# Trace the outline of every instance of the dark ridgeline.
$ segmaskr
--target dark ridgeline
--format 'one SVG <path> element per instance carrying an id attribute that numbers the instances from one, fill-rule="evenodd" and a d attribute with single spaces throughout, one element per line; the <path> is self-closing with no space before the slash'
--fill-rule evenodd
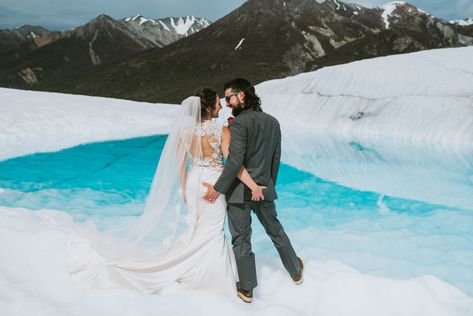
<path id="1" fill-rule="evenodd" d="M 361 6 L 330 0 L 320 4 L 313 0 L 249 0 L 239 8 L 202 30 L 165 46 L 150 43 L 149 36 L 137 36 L 132 39 L 128 38 L 123 27 L 115 25 L 116 20 L 103 16 L 96 19 L 105 21 L 92 28 L 95 20 L 84 26 L 84 40 L 75 39 L 80 35 L 72 35 L 39 48 L 15 60 L 0 64 L 0 86 L 114 97 L 144 101 L 177 103 L 190 94 L 199 86 L 208 86 L 220 89 L 229 78 L 244 77 L 255 83 L 317 69 L 321 67 L 374 57 L 444 47 L 455 47 L 473 45 L 473 26 L 460 26 L 428 15 L 409 4 L 398 5 L 389 19 L 390 28 L 386 28 L 381 8 L 368 9 Z M 28 76 L 37 78 L 38 83 L 28 83 Z"/>
<path id="2" fill-rule="evenodd" d="M 121 20 L 116 20 L 106 15 L 101 15 L 86 24 L 72 30 L 63 32 L 50 32 L 42 27 L 24 26 L 11 30 L 0 30 L 0 82 L 0 86 L 51 91 L 63 91 L 60 87 L 61 82 L 69 80 L 73 81 L 81 77 L 92 69 L 100 65 L 105 65 L 124 59 L 151 48 L 166 46 L 188 35 L 178 34 L 173 28 L 170 18 L 159 20 L 148 20 L 138 16 Z M 200 30 L 209 24 L 207 20 L 191 17 L 196 20 L 187 33 L 191 34 Z M 178 18 L 174 18 L 173 22 L 177 23 Z"/>
<path id="3" fill-rule="evenodd" d="M 16 60 L 25 55 L 26 55 L 35 49 L 44 45 L 48 42 L 46 39 L 54 37 L 58 32 L 52 32 L 40 26 L 22 25 L 23 26 L 10 30 L 6 29 L 4 30 L 0 30 L 0 65 Z"/>

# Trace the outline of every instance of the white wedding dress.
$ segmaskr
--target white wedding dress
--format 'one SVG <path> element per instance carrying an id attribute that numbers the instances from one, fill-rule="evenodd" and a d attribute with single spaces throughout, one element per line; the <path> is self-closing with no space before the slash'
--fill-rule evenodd
<path id="1" fill-rule="evenodd" d="M 198 122 L 193 130 L 190 142 L 186 145 L 187 167 L 185 191 L 185 202 L 187 213 L 185 218 L 188 226 L 185 232 L 168 247 L 150 260 L 148 258 L 141 260 L 139 255 L 128 256 L 102 255 L 94 245 L 92 238 L 85 238 L 80 234 L 73 234 L 69 244 L 69 269 L 71 277 L 83 288 L 107 288 L 126 287 L 146 293 L 158 294 L 167 287 L 179 285 L 187 289 L 197 289 L 209 291 L 231 298 L 236 298 L 236 287 L 237 271 L 233 252 L 229 246 L 224 233 L 224 224 L 226 213 L 226 199 L 222 194 L 214 204 L 201 199 L 206 190 L 201 182 L 215 183 L 223 170 L 223 161 L 220 147 L 221 143 L 222 127 L 211 121 Z M 196 157 L 191 153 L 197 140 L 202 155 Z"/>

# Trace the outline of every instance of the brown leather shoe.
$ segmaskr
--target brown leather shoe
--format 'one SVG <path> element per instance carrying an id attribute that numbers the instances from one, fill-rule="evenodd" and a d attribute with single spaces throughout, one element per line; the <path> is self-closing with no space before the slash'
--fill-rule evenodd
<path id="1" fill-rule="evenodd" d="M 239 282 L 237 282 L 237 291 L 238 297 L 247 303 L 251 303 L 253 298 L 253 290 L 246 290 L 242 289 Z"/>
<path id="2" fill-rule="evenodd" d="M 293 280 L 295 284 L 299 285 L 300 284 L 303 282 L 303 275 L 304 265 L 302 259 L 299 257 L 297 257 L 297 259 L 299 263 L 301 270 L 300 274 L 293 276 L 292 277 Z"/>

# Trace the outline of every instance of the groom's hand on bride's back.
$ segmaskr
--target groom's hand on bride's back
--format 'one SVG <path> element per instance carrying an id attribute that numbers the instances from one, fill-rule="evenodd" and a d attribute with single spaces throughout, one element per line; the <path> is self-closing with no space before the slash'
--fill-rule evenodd
<path id="1" fill-rule="evenodd" d="M 204 182 L 201 184 L 205 186 L 206 188 L 207 186 L 207 192 L 201 197 L 205 200 L 209 202 L 214 203 L 218 197 L 219 197 L 220 193 L 214 189 L 213 185 L 210 184 L 206 182 Z"/>

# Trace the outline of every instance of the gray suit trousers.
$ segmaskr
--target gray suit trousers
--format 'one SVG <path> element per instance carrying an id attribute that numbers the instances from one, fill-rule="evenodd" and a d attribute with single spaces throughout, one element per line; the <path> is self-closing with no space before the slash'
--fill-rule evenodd
<path id="1" fill-rule="evenodd" d="M 228 219 L 229 227 L 232 237 L 233 250 L 235 255 L 239 277 L 241 287 L 246 290 L 254 289 L 257 285 L 257 280 L 255 262 L 255 256 L 252 251 L 251 240 L 251 211 L 253 210 L 276 248 L 284 266 L 291 276 L 297 275 L 301 272 L 297 257 L 288 237 L 277 217 L 274 201 L 263 201 L 258 202 L 248 201 L 244 203 L 228 203 Z"/>

